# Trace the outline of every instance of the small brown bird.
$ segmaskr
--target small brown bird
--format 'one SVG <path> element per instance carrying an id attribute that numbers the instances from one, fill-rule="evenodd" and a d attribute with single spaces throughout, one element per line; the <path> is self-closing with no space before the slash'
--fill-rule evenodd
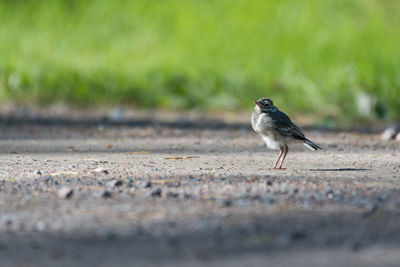
<path id="1" fill-rule="evenodd" d="M 302 132 L 290 119 L 287 115 L 274 106 L 272 101 L 268 98 L 260 98 L 259 100 L 253 102 L 256 106 L 251 118 L 252 127 L 263 139 L 268 147 L 275 150 L 280 149 L 280 154 L 274 165 L 274 169 L 281 169 L 286 156 L 289 150 L 288 145 L 292 143 L 303 143 L 305 146 L 314 151 L 322 148 L 306 138 Z M 283 154 L 283 157 L 278 168 L 277 166 Z"/>

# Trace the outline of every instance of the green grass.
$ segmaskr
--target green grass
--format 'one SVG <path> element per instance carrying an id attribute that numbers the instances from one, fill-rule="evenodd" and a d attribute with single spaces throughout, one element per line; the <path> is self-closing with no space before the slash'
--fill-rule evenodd
<path id="1" fill-rule="evenodd" d="M 127 104 L 140 107 L 225 109 L 250 108 L 251 101 L 261 96 L 270 96 L 280 107 L 290 112 L 317 113 L 322 116 L 340 118 L 345 115 L 358 120 L 356 100 L 361 93 L 373 98 L 373 115 L 392 120 L 400 115 L 400 2 L 392 0 L 312 0 L 308 1 L 288 0 L 275 1 L 255 0 L 210 0 L 74 1 L 68 0 L 34 1 L 9 0 L 0 2 L 0 99 L 28 103 L 46 104 L 62 101 L 77 105 L 112 105 Z"/>

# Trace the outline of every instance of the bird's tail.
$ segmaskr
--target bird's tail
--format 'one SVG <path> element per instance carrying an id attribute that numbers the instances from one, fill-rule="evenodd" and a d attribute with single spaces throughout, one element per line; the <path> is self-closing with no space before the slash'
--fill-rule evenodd
<path id="1" fill-rule="evenodd" d="M 304 142 L 303 144 L 308 148 L 314 151 L 318 150 L 322 150 L 322 148 L 316 144 L 306 138 L 305 137 Z"/>

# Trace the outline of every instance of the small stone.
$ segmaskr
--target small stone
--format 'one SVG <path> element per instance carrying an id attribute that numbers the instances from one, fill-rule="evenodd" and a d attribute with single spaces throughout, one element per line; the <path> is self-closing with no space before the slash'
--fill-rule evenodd
<path id="1" fill-rule="evenodd" d="M 151 181 L 136 180 L 134 184 L 134 187 L 137 189 L 144 189 L 151 188 L 152 186 L 152 185 Z"/>
<path id="2" fill-rule="evenodd" d="M 109 112 L 108 116 L 107 116 L 110 121 L 118 122 L 122 121 L 125 117 L 125 111 L 123 109 L 119 108 L 114 108 Z"/>
<path id="3" fill-rule="evenodd" d="M 98 173 L 102 173 L 106 175 L 109 173 L 107 169 L 103 167 L 99 167 L 95 169 L 94 172 Z"/>
<path id="4" fill-rule="evenodd" d="M 333 190 L 328 188 L 328 189 L 325 190 L 325 197 L 329 199 L 332 199 L 334 197 L 334 193 Z"/>
<path id="5" fill-rule="evenodd" d="M 188 199 L 187 200 L 191 199 L 195 199 L 194 195 L 187 193 L 184 194 L 184 199 Z"/>
<path id="6" fill-rule="evenodd" d="M 135 185 L 135 186 L 137 189 L 150 188 L 152 187 L 152 185 L 151 181 L 136 180 Z"/>
<path id="7" fill-rule="evenodd" d="M 385 141 L 387 141 L 391 139 L 395 138 L 396 134 L 399 129 L 398 125 L 394 125 L 396 124 L 389 126 L 381 135 L 381 139 Z"/>
<path id="8" fill-rule="evenodd" d="M 366 117 L 371 115 L 374 110 L 374 106 L 376 105 L 376 99 L 373 95 L 362 92 L 361 92 L 356 95 L 356 104 L 359 114 Z"/>
<path id="9" fill-rule="evenodd" d="M 376 204 L 370 204 L 366 206 L 364 212 L 362 214 L 363 217 L 366 218 L 371 216 L 377 212 L 378 210 L 378 205 Z"/>
<path id="10" fill-rule="evenodd" d="M 162 190 L 159 188 L 157 188 L 157 189 L 151 192 L 151 197 L 156 198 L 161 197 L 162 193 Z"/>
<path id="11" fill-rule="evenodd" d="M 54 180 L 54 178 L 50 176 L 49 176 L 45 178 L 44 181 L 44 182 L 48 185 L 56 184 L 57 185 Z"/>
<path id="12" fill-rule="evenodd" d="M 396 141 L 399 142 L 400 142 L 400 132 L 398 133 L 397 134 L 395 138 Z"/>
<path id="13" fill-rule="evenodd" d="M 105 190 L 102 195 L 103 198 L 111 198 L 112 195 L 110 194 L 112 193 L 107 190 Z"/>
<path id="14" fill-rule="evenodd" d="M 67 199 L 71 198 L 73 194 L 73 190 L 71 188 L 67 187 L 63 187 L 57 191 L 57 196 L 62 199 Z"/>
<path id="15" fill-rule="evenodd" d="M 229 207 L 233 205 L 233 201 L 230 199 L 226 199 L 222 201 L 222 205 L 225 207 Z"/>
<path id="16" fill-rule="evenodd" d="M 106 186 L 110 188 L 117 187 L 121 186 L 123 184 L 122 180 L 121 180 L 114 179 L 106 183 Z"/>
<path id="17" fill-rule="evenodd" d="M 39 231 L 41 231 L 45 230 L 46 226 L 46 225 L 43 221 L 39 221 L 36 225 L 36 229 Z"/>
<path id="18" fill-rule="evenodd" d="M 352 251 L 357 252 L 355 251 L 359 251 L 362 247 L 362 243 L 357 241 L 355 242 L 353 242 L 350 247 Z"/>
<path id="19" fill-rule="evenodd" d="M 266 184 L 269 186 L 273 186 L 271 185 L 273 184 L 271 180 L 267 180 Z"/>
<path id="20" fill-rule="evenodd" d="M 304 240 L 307 236 L 305 232 L 299 231 L 295 231 L 290 234 L 290 240 L 293 241 L 299 241 Z"/>
<path id="21" fill-rule="evenodd" d="M 166 196 L 168 197 L 166 198 L 178 198 L 179 196 L 179 194 L 175 192 L 168 192 Z"/>
<path id="22" fill-rule="evenodd" d="M 128 192 L 131 194 L 134 194 L 136 190 L 134 187 L 130 187 L 132 188 L 129 188 Z"/>
<path id="23" fill-rule="evenodd" d="M 43 173 L 39 170 L 35 170 L 34 172 L 34 176 L 35 175 L 41 176 L 42 174 Z"/>
<path id="24" fill-rule="evenodd" d="M 126 183 L 126 187 L 129 188 L 134 187 L 134 182 L 132 178 L 133 177 L 128 177 Z"/>
<path id="25" fill-rule="evenodd" d="M 267 196 L 262 198 L 261 197 L 261 201 L 264 203 L 270 204 L 274 204 L 278 201 L 276 199 L 272 197 Z"/>
<path id="26" fill-rule="evenodd" d="M 384 196 L 379 196 L 381 195 L 375 197 L 375 203 L 384 203 L 386 200 Z"/>

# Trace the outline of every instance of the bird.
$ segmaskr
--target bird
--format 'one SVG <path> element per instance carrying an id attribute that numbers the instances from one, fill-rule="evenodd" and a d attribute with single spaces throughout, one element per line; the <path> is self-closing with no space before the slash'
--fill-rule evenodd
<path id="1" fill-rule="evenodd" d="M 275 106 L 270 98 L 263 97 L 258 100 L 253 102 L 255 105 L 254 111 L 251 117 L 251 122 L 253 130 L 260 135 L 265 142 L 268 148 L 275 150 L 280 149 L 280 154 L 274 165 L 273 169 L 283 170 L 282 166 L 289 149 L 289 144 L 296 143 L 303 143 L 305 146 L 314 151 L 318 150 L 322 150 L 322 148 L 310 140 L 306 138 L 300 128 L 293 123 L 289 117 Z M 283 154 L 283 157 L 279 166 L 278 165 Z"/>

